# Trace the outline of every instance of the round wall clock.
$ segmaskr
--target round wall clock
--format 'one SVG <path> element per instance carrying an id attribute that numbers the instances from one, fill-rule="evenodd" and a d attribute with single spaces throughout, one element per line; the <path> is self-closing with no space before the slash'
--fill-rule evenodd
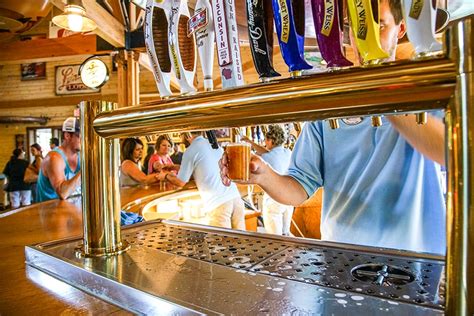
<path id="1" fill-rule="evenodd" d="M 79 70 L 79 74 L 83 83 L 88 87 L 95 89 L 99 88 L 107 82 L 109 78 L 109 74 L 108 69 L 105 63 L 101 60 L 95 57 L 93 57 L 84 61 L 81 66 Z"/>

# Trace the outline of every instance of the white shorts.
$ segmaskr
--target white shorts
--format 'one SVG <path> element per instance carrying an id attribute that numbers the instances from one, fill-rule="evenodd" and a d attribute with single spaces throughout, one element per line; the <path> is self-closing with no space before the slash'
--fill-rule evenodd
<path id="1" fill-rule="evenodd" d="M 9 192 L 11 208 L 15 209 L 21 206 L 26 206 L 31 204 L 31 190 L 21 190 L 23 191 L 19 191 Z"/>

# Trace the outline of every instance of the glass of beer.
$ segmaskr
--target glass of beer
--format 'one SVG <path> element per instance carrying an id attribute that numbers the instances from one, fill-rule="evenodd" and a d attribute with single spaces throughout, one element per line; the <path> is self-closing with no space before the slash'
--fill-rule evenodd
<path id="1" fill-rule="evenodd" d="M 226 146 L 226 151 L 228 166 L 228 177 L 233 181 L 240 182 L 249 180 L 250 172 L 250 166 L 249 168 L 251 147 L 249 143 L 241 142 L 243 143 L 231 143 Z"/>

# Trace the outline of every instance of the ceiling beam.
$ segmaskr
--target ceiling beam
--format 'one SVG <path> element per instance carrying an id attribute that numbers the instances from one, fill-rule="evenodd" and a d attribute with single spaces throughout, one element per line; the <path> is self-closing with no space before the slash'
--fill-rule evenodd
<path id="1" fill-rule="evenodd" d="M 101 6 L 94 0 L 82 0 L 85 9 L 89 18 L 90 18 L 96 22 L 97 26 L 96 30 L 93 32 L 98 35 L 115 47 L 125 47 L 125 26 L 121 23 L 105 9 Z M 65 5 L 62 0 L 50 0 L 50 2 L 64 12 Z"/>
<path id="2" fill-rule="evenodd" d="M 117 94 L 107 95 L 103 95 L 99 93 L 94 94 L 86 94 L 70 96 L 58 96 L 49 98 L 39 99 L 20 100 L 16 100 L 0 101 L 0 109 L 22 108 L 38 108 L 42 107 L 46 108 L 60 106 L 76 105 L 85 100 L 97 100 L 106 101 L 117 102 Z"/>
<path id="3" fill-rule="evenodd" d="M 90 55 L 98 53 L 96 47 L 97 35 L 93 34 L 88 35 L 76 34 L 68 37 L 49 39 L 41 39 L 26 41 L 17 41 L 5 44 L 4 44 L 0 50 L 0 63 L 4 64 L 13 62 L 30 60 L 39 61 L 42 59 L 48 59 L 58 57 L 81 55 Z"/>

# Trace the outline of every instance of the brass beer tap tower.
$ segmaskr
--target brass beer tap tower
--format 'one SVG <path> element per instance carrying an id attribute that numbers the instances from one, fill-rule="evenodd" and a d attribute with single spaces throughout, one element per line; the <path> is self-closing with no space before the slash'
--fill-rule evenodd
<path id="1" fill-rule="evenodd" d="M 406 61 L 391 63 L 381 67 L 363 69 L 357 68 L 344 70 L 336 74 L 331 73 L 277 81 L 263 85 L 257 84 L 225 91 L 206 92 L 192 97 L 187 96 L 168 99 L 144 106 L 137 106 L 115 110 L 113 105 L 95 101 L 82 103 L 82 143 L 84 236 L 84 247 L 80 252 L 86 256 L 100 256 L 115 255 L 125 250 L 127 246 L 120 236 L 119 213 L 120 209 L 118 183 L 118 138 L 164 132 L 203 130 L 215 128 L 246 126 L 256 124 L 324 119 L 406 112 L 416 113 L 436 109 L 446 109 L 448 168 L 446 287 L 446 313 L 450 315 L 474 315 L 474 183 L 472 165 L 474 161 L 474 97 L 474 16 L 469 16 L 452 26 L 447 36 L 448 58 L 438 58 L 420 61 Z"/>

